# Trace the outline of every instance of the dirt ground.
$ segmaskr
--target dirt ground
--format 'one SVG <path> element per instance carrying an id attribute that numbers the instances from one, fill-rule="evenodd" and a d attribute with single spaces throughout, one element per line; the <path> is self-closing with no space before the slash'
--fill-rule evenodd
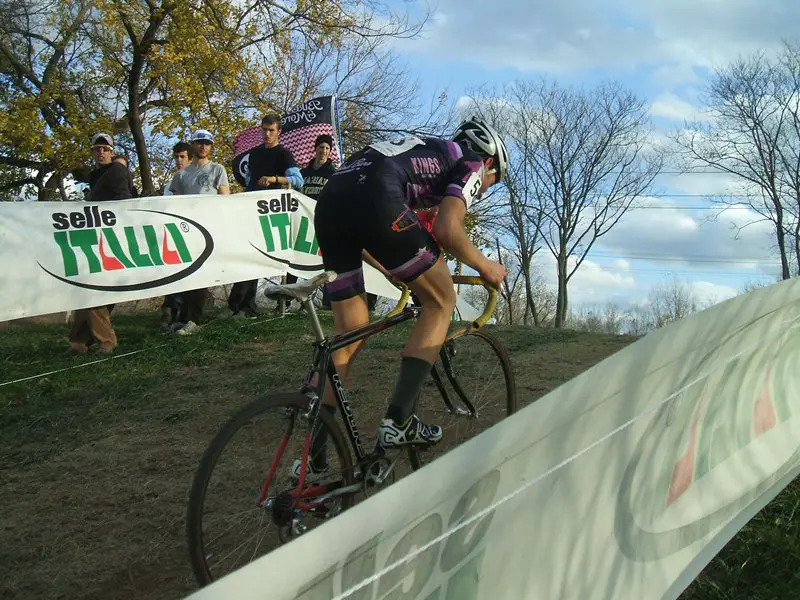
<path id="1" fill-rule="evenodd" d="M 0 505 L 4 514 L 0 528 L 0 599 L 149 599 L 182 598 L 195 590 L 185 539 L 185 520 L 188 491 L 203 450 L 225 417 L 263 391 L 295 388 L 311 357 L 307 321 L 299 315 L 271 321 L 269 316 L 245 324 L 222 319 L 210 323 L 200 335 L 185 339 L 159 333 L 156 306 L 150 313 L 114 317 L 121 343 L 118 354 L 145 349 L 137 354 L 97 363 L 98 355 L 75 358 L 63 356 L 64 323 L 30 323 L 13 325 L 0 335 L 3 360 L 0 382 L 58 369 L 68 370 L 0 388 Z M 506 329 L 497 331 L 508 348 L 514 368 L 520 405 L 529 403 L 632 341 L 628 338 L 546 330 Z M 405 333 L 401 327 L 376 337 L 359 358 L 350 393 L 359 425 L 372 436 L 394 380 Z"/>

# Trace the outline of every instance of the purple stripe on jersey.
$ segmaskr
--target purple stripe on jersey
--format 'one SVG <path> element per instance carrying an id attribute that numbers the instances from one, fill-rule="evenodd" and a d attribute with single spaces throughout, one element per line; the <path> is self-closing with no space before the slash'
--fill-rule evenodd
<path id="1" fill-rule="evenodd" d="M 447 140 L 446 143 L 448 150 L 450 158 L 454 160 L 457 160 L 463 156 L 463 151 L 460 145 L 455 142 Z"/>
<path id="2" fill-rule="evenodd" d="M 392 275 L 402 281 L 410 281 L 414 279 L 433 265 L 438 258 L 437 254 L 426 248 L 420 248 L 416 255 L 410 260 L 396 268 L 391 270 Z"/>
<path id="3" fill-rule="evenodd" d="M 473 172 L 477 172 L 480 173 L 482 168 L 483 168 L 483 162 L 481 161 L 465 161 L 465 163 Z"/>
<path id="4" fill-rule="evenodd" d="M 452 183 L 447 186 L 446 191 L 447 195 L 454 196 L 463 200 L 464 200 L 463 190 L 463 186 L 456 184 Z"/>
<path id="5" fill-rule="evenodd" d="M 363 289 L 364 285 L 363 270 L 360 268 L 358 269 L 338 274 L 335 280 L 326 284 L 329 293 L 334 293 L 352 288 L 355 289 Z"/>

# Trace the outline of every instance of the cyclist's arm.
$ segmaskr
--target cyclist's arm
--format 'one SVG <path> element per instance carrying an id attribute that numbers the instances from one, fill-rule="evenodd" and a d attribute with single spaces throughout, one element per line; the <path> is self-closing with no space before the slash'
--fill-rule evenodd
<path id="1" fill-rule="evenodd" d="M 457 259 L 478 271 L 487 260 L 485 256 L 474 246 L 468 237 L 463 225 L 463 221 L 466 214 L 466 206 L 464 200 L 455 196 L 445 196 L 439 206 L 433 228 L 433 235 L 441 245 Z"/>

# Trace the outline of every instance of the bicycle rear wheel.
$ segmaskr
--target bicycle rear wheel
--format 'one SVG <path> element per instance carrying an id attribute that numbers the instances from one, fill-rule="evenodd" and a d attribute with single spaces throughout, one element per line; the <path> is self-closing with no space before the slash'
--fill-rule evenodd
<path id="1" fill-rule="evenodd" d="M 496 337 L 481 329 L 463 328 L 449 335 L 442 348 L 440 356 L 422 393 L 415 412 L 423 422 L 433 425 L 440 425 L 443 430 L 443 439 L 434 446 L 422 449 L 415 447 L 409 448 L 409 458 L 412 468 L 416 470 L 517 411 L 516 388 L 512 369 L 506 349 Z"/>
<path id="2" fill-rule="evenodd" d="M 309 398 L 301 394 L 277 394 L 259 398 L 244 407 L 222 426 L 203 455 L 191 489 L 187 515 L 187 538 L 192 566 L 198 583 L 203 586 L 233 571 L 346 509 L 352 504 L 353 496 L 343 491 L 354 482 L 351 454 L 340 429 L 326 410 L 309 412 Z M 310 421 L 316 417 L 318 430 L 324 430 L 329 438 L 317 464 L 329 464 L 324 480 L 306 481 L 302 487 L 292 473 L 293 461 L 301 458 L 307 443 L 311 457 Z M 321 497 L 332 492 L 335 497 L 322 501 Z"/>

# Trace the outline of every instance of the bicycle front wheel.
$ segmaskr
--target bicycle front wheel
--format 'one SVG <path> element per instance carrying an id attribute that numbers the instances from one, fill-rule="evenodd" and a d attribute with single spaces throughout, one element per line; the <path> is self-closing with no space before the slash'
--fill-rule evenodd
<path id="1" fill-rule="evenodd" d="M 187 538 L 192 566 L 198 583 L 203 586 L 233 571 L 346 509 L 352 504 L 353 493 L 342 493 L 354 486 L 352 459 L 341 430 L 326 410 L 309 411 L 309 398 L 301 394 L 278 394 L 259 398 L 244 407 L 222 426 L 203 455 L 191 489 L 187 517 Z M 305 448 L 309 448 L 309 457 L 328 467 L 322 478 L 307 476 L 301 488 L 293 466 L 303 456 Z M 311 442 L 312 421 L 315 440 L 321 431 L 328 439 L 323 445 Z"/>
<path id="2" fill-rule="evenodd" d="M 516 390 L 513 372 L 506 349 L 496 337 L 481 329 L 463 328 L 449 335 L 442 348 L 439 359 L 432 369 L 431 376 L 422 392 L 416 413 L 422 421 L 428 424 L 441 426 L 443 430 L 443 439 L 433 447 L 421 449 L 412 446 L 409 450 L 409 459 L 413 469 L 417 469 L 492 426 L 517 410 Z"/>

